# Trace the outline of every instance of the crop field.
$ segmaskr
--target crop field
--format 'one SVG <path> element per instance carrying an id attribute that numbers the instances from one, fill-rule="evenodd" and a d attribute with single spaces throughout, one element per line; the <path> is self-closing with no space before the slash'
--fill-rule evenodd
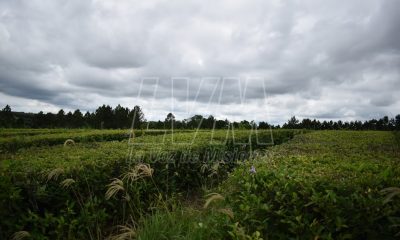
<path id="1" fill-rule="evenodd" d="M 293 130 L 178 130 L 174 131 L 154 130 L 126 130 L 0 129 L 0 239 L 221 239 L 397 239 L 400 235 L 400 138 L 398 133 L 386 131 L 327 131 Z"/>

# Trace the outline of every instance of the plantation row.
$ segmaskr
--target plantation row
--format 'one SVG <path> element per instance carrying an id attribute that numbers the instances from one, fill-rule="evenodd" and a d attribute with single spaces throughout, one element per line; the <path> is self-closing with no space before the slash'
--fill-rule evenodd
<path id="1" fill-rule="evenodd" d="M 248 174 L 250 166 L 238 168 L 218 190 L 226 199 L 215 206 L 219 208 L 231 209 L 234 217 L 227 226 L 233 226 L 238 223 L 234 229 L 234 234 L 244 233 L 250 236 L 258 235 L 266 239 L 354 239 L 397 239 L 400 235 L 400 199 L 393 194 L 400 194 L 400 188 L 392 188 L 400 186 L 400 153 L 399 136 L 389 132 L 365 132 L 321 131 L 302 135 L 298 135 L 290 142 L 275 147 L 265 156 L 254 162 L 256 174 Z"/>
<path id="2" fill-rule="evenodd" d="M 64 133 L 75 133 L 80 132 L 91 131 L 88 129 L 66 129 L 60 128 L 48 129 L 44 128 L 38 129 L 34 129 L 14 128 L 3 128 L 1 129 L 0 130 L 0 137 L 4 137 L 23 136 L 29 136 L 43 134 Z"/>
<path id="3" fill-rule="evenodd" d="M 110 226 L 125 224 L 130 217 L 136 221 L 142 218 L 155 207 L 162 205 L 166 208 L 170 208 L 171 199 L 179 198 L 180 194 L 193 192 L 204 186 L 214 186 L 228 175 L 238 164 L 255 155 L 254 151 L 264 149 L 274 143 L 280 143 L 290 139 L 302 131 L 278 130 L 271 135 L 271 131 L 236 131 L 232 132 L 226 131 L 183 132 L 171 134 L 146 134 L 129 140 L 96 142 L 84 141 L 71 145 L 43 146 L 48 144 L 37 144 L 41 147 L 28 148 L 13 154 L 7 154 L 2 157 L 0 174 L 0 200 L 1 238 L 6 238 L 18 231 L 26 231 L 35 238 L 48 239 L 86 239 L 95 236 L 102 238 L 115 233 L 116 229 Z M 48 140 L 59 134 L 51 134 L 31 136 Z M 83 139 L 84 132 L 76 135 Z M 71 137 L 63 133 L 66 139 Z M 36 146 L 33 144 L 24 146 Z"/>
<path id="4" fill-rule="evenodd" d="M 119 237 L 127 236 L 143 240 L 157 239 L 161 236 L 166 239 L 244 239 L 249 240 L 272 239 L 398 239 L 400 235 L 400 154 L 399 133 L 383 132 L 319 131 L 295 136 L 290 142 L 271 148 L 266 154 L 236 168 L 221 185 L 210 190 L 205 196 L 203 208 L 199 209 L 192 205 L 177 207 L 172 210 L 157 210 L 136 225 L 126 225 L 121 229 Z"/>
<path id="5" fill-rule="evenodd" d="M 134 137 L 145 136 L 152 136 L 163 135 L 162 140 L 167 134 L 174 133 L 193 133 L 189 135 L 192 139 L 188 139 L 189 142 L 196 138 L 197 132 L 204 133 L 208 133 L 219 132 L 219 135 L 212 135 L 209 140 L 213 137 L 221 139 L 229 137 L 227 135 L 237 133 L 246 132 L 253 133 L 257 138 L 257 133 L 260 132 L 270 133 L 269 130 L 226 130 L 217 130 L 213 131 L 203 130 L 173 130 L 155 130 L 151 129 L 147 130 L 137 130 L 133 131 L 125 129 L 126 130 L 100 130 L 78 129 L 71 130 L 67 129 L 7 129 L 0 133 L 0 153 L 11 152 L 15 152 L 19 149 L 23 148 L 47 146 L 59 145 L 64 144 L 66 140 L 70 139 L 74 142 L 92 142 L 115 141 L 119 141 Z M 264 144 L 271 144 L 274 139 L 270 135 L 268 142 L 264 142 Z M 277 138 L 276 140 L 278 145 L 281 139 Z M 187 143 L 187 141 L 183 139 L 182 143 Z M 177 135 L 171 134 L 170 136 L 179 136 Z M 297 131 L 304 131 L 302 130 L 294 130 Z M 157 143 L 160 140 L 156 140 Z"/>
<path id="6" fill-rule="evenodd" d="M 123 160 L 130 161 L 132 157 L 136 159 L 148 154 L 153 155 L 162 154 L 166 152 L 188 151 L 190 150 L 212 146 L 222 146 L 228 151 L 235 149 L 249 151 L 251 147 L 255 149 L 282 143 L 292 138 L 296 134 L 301 133 L 304 131 L 283 130 L 269 131 L 263 131 L 251 132 L 246 130 L 236 131 L 226 131 L 220 130 L 213 132 L 208 131 L 192 132 L 180 132 L 171 134 L 163 132 L 155 132 L 151 134 L 146 133 L 143 137 L 138 137 L 130 139 L 125 135 L 124 141 L 114 141 L 94 142 L 88 141 L 70 146 L 63 145 L 35 147 L 25 149 L 17 154 L 6 155 L 2 166 L 12 166 L 11 168 L 21 170 L 18 168 L 23 167 L 32 172 L 40 171 L 62 167 L 69 168 L 80 167 L 84 164 L 96 165 L 115 160 L 121 161 Z M 42 140 L 47 141 L 52 138 L 47 135 L 43 135 Z M 81 133 L 75 136 L 83 138 Z M 63 139 L 68 139 L 70 135 Z"/>
<path id="7" fill-rule="evenodd" d="M 34 131 L 37 129 L 32 129 L 26 132 L 22 131 L 11 131 L 0 134 L 0 152 L 14 152 L 22 148 L 48 146 L 64 144 L 67 139 L 71 139 L 74 142 L 89 142 L 112 141 L 120 141 L 129 138 L 132 133 L 130 130 L 70 130 L 60 129 L 48 130 L 50 129 Z M 168 133 L 168 131 L 162 130 L 153 130 L 143 131 L 139 130 L 134 132 L 135 137 L 143 134 L 150 135 L 159 135 Z"/>

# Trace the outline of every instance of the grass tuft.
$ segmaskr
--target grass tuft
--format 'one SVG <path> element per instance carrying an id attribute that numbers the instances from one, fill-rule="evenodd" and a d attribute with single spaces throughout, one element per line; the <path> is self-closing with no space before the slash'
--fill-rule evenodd
<path id="1" fill-rule="evenodd" d="M 61 187 L 64 188 L 68 188 L 73 184 L 75 183 L 75 180 L 70 178 L 63 180 L 60 184 Z"/>
<path id="2" fill-rule="evenodd" d="M 386 196 L 383 202 L 385 204 L 391 201 L 396 195 L 400 195 L 400 188 L 394 187 L 390 187 L 386 188 L 380 191 L 384 194 L 386 194 Z"/>
<path id="3" fill-rule="evenodd" d="M 64 142 L 63 146 L 64 144 L 64 147 L 70 145 L 75 145 L 75 141 L 72 139 L 68 139 Z"/>
<path id="4" fill-rule="evenodd" d="M 132 239 L 136 237 L 136 229 L 133 225 L 129 225 L 123 226 L 125 225 L 120 225 L 119 227 L 118 225 L 118 230 L 119 234 L 112 236 L 107 239 L 112 240 L 127 240 Z"/>
<path id="5" fill-rule="evenodd" d="M 222 209 L 218 209 L 217 211 L 224 214 L 230 218 L 232 221 L 234 218 L 234 214 L 232 210 L 233 209 L 227 208 L 220 208 Z"/>
<path id="6" fill-rule="evenodd" d="M 60 168 L 55 168 L 57 169 L 54 169 L 48 173 L 47 177 L 47 181 L 49 181 L 53 179 L 55 180 L 59 179 L 57 178 L 64 173 L 64 169 Z"/>
<path id="7" fill-rule="evenodd" d="M 217 193 L 211 193 L 205 196 L 209 198 L 207 198 L 205 203 L 203 207 L 206 208 L 213 202 L 215 201 L 224 200 L 224 198 L 221 194 Z"/>
<path id="8" fill-rule="evenodd" d="M 150 177 L 153 175 L 154 169 L 151 168 L 149 164 L 143 164 L 141 163 L 137 165 L 129 170 L 128 172 L 124 174 L 122 179 L 127 181 L 128 182 L 133 182 L 145 177 Z"/>
<path id="9" fill-rule="evenodd" d="M 29 237 L 31 236 L 29 232 L 25 231 L 19 231 L 13 234 L 11 239 L 14 240 L 19 240 L 27 238 L 31 238 Z"/>
<path id="10" fill-rule="evenodd" d="M 106 186 L 108 187 L 108 188 L 105 195 L 106 200 L 108 200 L 113 197 L 120 191 L 125 191 L 123 181 L 117 178 L 114 178 L 112 182 Z"/>

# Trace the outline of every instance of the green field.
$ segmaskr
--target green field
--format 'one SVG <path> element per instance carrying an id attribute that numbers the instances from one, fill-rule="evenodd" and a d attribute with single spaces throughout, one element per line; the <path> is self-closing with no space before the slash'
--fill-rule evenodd
<path id="1" fill-rule="evenodd" d="M 396 194 L 400 185 L 400 140 L 398 133 L 386 131 L 314 131 L 292 130 L 257 131 L 245 130 L 227 131 L 223 130 L 209 131 L 167 131 L 161 130 L 143 131 L 113 130 L 17 129 L 0 129 L 0 239 L 24 237 L 34 239 L 261 239 L 396 239 L 400 231 L 400 196 Z"/>

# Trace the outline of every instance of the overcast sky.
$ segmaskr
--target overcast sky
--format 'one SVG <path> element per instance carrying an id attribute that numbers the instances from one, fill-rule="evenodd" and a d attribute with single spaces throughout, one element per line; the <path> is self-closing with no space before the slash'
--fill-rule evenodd
<path id="1" fill-rule="evenodd" d="M 142 106 L 147 119 L 164 119 L 166 114 L 171 111 L 180 119 L 199 113 L 205 115 L 212 114 L 218 118 L 243 119 L 281 123 L 293 115 L 310 118 L 347 120 L 376 118 L 385 115 L 392 117 L 400 112 L 400 0 L 272 1 L 183 1 L 140 1 L 28 0 L 0 0 L 0 106 L 8 104 L 16 111 L 36 112 L 41 110 L 56 112 L 61 108 L 68 110 L 79 108 L 84 111 L 91 110 L 104 103 L 115 106 L 119 103 L 131 108 L 135 105 Z"/>

